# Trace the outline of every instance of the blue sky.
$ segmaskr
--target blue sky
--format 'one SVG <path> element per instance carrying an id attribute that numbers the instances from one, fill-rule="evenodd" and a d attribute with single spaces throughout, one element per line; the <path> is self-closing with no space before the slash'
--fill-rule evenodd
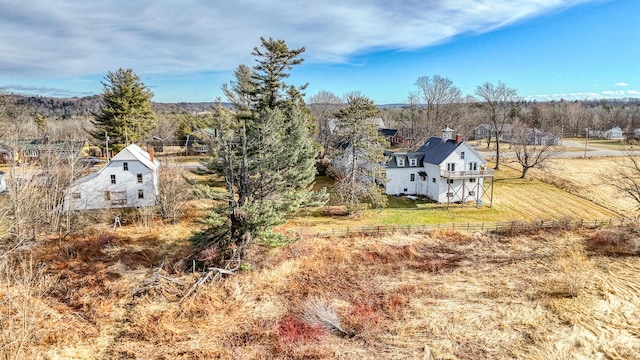
<path id="1" fill-rule="evenodd" d="M 309 83 L 307 96 L 326 89 L 338 95 L 357 89 L 379 104 L 405 103 L 418 77 L 437 75 L 447 77 L 467 95 L 471 95 L 480 83 L 501 81 L 516 89 L 522 98 L 533 100 L 581 99 L 640 97 L 640 39 L 638 28 L 640 0 L 327 0 L 320 2 L 289 0 L 182 0 L 92 1 L 70 0 L 0 0 L 0 88 L 7 92 L 63 97 L 82 96 L 102 93 L 101 81 L 107 72 L 131 67 L 153 91 L 157 102 L 210 101 L 221 95 L 220 86 L 232 79 L 233 70 L 240 64 L 254 64 L 250 53 L 261 36 L 284 39 L 292 47 L 306 47 L 305 62 L 294 70 L 289 81 L 295 84 Z"/>

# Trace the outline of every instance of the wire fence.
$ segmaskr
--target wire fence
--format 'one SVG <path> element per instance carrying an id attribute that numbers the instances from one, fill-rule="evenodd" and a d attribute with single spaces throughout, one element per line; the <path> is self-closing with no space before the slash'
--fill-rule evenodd
<path id="1" fill-rule="evenodd" d="M 322 237 L 378 236 L 400 233 L 410 234 L 415 233 L 427 233 L 435 230 L 442 229 L 470 232 L 489 232 L 507 235 L 512 235 L 521 233 L 534 232 L 543 229 L 569 229 L 584 228 L 621 227 L 635 222 L 635 220 L 626 218 L 601 220 L 569 219 L 526 221 L 496 222 L 431 224 L 411 225 L 385 225 L 333 228 L 329 230 L 315 232 L 301 227 L 299 236 L 312 235 Z"/>

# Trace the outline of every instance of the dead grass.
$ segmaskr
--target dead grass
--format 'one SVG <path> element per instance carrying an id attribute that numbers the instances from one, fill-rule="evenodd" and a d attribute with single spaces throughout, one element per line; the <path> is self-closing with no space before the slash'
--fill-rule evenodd
<path id="1" fill-rule="evenodd" d="M 609 183 L 607 179 L 615 167 L 624 162 L 624 158 L 603 157 L 583 159 L 579 158 L 563 159 L 553 159 L 547 169 L 541 170 L 535 169 L 531 171 L 533 176 L 579 197 L 621 214 L 633 217 L 639 215 L 635 210 L 637 204 L 629 198 L 621 194 L 613 187 Z"/>
<path id="2" fill-rule="evenodd" d="M 640 256 L 606 256 L 590 247 L 589 242 L 600 233 L 593 230 L 540 232 L 509 237 L 479 233 L 467 234 L 442 229 L 426 235 L 402 235 L 372 238 L 307 238 L 281 248 L 256 247 L 251 254 L 252 270 L 203 286 L 196 295 L 181 302 L 181 297 L 197 278 L 193 274 L 176 271 L 170 265 L 188 245 L 183 241 L 185 228 L 167 227 L 148 233 L 130 226 L 114 231 L 104 227 L 63 244 L 43 242 L 30 255 L 4 263 L 0 278 L 0 318 L 4 357 L 66 359 L 208 359 L 212 358 L 233 359 L 314 359 L 533 358 L 634 358 L 640 349 Z M 9 339 L 21 339 L 22 346 L 9 345 Z M 26 269 L 15 264 L 31 264 Z"/>

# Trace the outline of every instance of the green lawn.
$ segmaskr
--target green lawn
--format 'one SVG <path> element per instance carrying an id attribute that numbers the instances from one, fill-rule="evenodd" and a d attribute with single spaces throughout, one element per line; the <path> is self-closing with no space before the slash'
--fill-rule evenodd
<path id="1" fill-rule="evenodd" d="M 489 207 L 490 199 L 486 197 L 483 205 L 477 207 L 475 203 L 462 205 L 458 204 L 439 204 L 426 199 L 411 200 L 405 197 L 389 196 L 389 207 L 382 209 L 366 209 L 362 213 L 351 216 L 342 215 L 339 207 L 326 207 L 322 209 L 313 209 L 302 212 L 284 227 L 291 228 L 303 228 L 307 231 L 329 231 L 333 228 L 342 229 L 349 227 L 388 225 L 423 225 L 458 223 L 490 223 L 510 221 L 525 221 L 569 218 L 581 218 L 586 220 L 620 218 L 619 214 L 539 180 L 519 179 L 519 169 L 509 167 L 503 164 L 496 175 L 493 204 Z M 319 177 L 316 183 L 316 189 L 322 184 L 326 186 L 331 185 L 331 178 Z"/>

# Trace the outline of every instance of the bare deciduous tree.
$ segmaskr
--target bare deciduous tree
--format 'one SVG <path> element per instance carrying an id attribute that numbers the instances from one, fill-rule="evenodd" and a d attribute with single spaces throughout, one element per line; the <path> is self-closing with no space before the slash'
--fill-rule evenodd
<path id="1" fill-rule="evenodd" d="M 447 126 L 455 127 L 457 119 L 456 113 L 457 107 L 461 102 L 462 98 L 462 94 L 460 89 L 454 85 L 450 79 L 437 75 L 431 77 L 427 76 L 422 76 L 417 79 L 415 84 L 418 88 L 420 93 L 426 104 L 426 129 L 429 133 Z"/>
<path id="2" fill-rule="evenodd" d="M 491 128 L 490 130 L 495 134 L 496 142 L 496 162 L 495 169 L 498 170 L 500 161 L 500 152 L 499 141 L 505 125 L 509 121 L 513 104 L 517 96 L 517 90 L 508 87 L 503 83 L 499 81 L 496 85 L 486 82 L 484 84 L 477 87 L 475 93 L 478 98 L 480 105 Z"/>
<path id="3" fill-rule="evenodd" d="M 340 97 L 329 91 L 322 90 L 315 95 L 309 98 L 309 107 L 316 121 L 317 131 L 316 137 L 317 141 L 321 146 L 323 150 L 322 151 L 321 157 L 324 157 L 329 151 L 331 147 L 331 127 L 330 120 L 336 117 L 333 115 L 339 110 L 343 103 L 342 99 Z"/>
<path id="4" fill-rule="evenodd" d="M 516 122 L 512 128 L 511 147 L 514 151 L 516 160 L 522 168 L 521 174 L 520 178 L 525 178 L 529 170 L 533 168 L 542 168 L 547 162 L 556 152 L 553 147 L 553 142 L 542 139 L 537 139 L 536 136 L 537 129 L 529 127 L 522 123 Z"/>
<path id="5" fill-rule="evenodd" d="M 617 165 L 608 177 L 608 182 L 622 194 L 631 199 L 637 204 L 636 210 L 640 210 L 640 160 L 637 155 L 629 152 L 622 162 Z"/>
<path id="6" fill-rule="evenodd" d="M 162 169 L 159 174 L 160 179 L 159 182 L 159 195 L 157 204 L 161 216 L 166 219 L 171 219 L 175 223 L 185 207 L 191 195 L 191 190 L 190 185 L 184 177 L 185 169 L 172 159 L 164 159 Z"/>

